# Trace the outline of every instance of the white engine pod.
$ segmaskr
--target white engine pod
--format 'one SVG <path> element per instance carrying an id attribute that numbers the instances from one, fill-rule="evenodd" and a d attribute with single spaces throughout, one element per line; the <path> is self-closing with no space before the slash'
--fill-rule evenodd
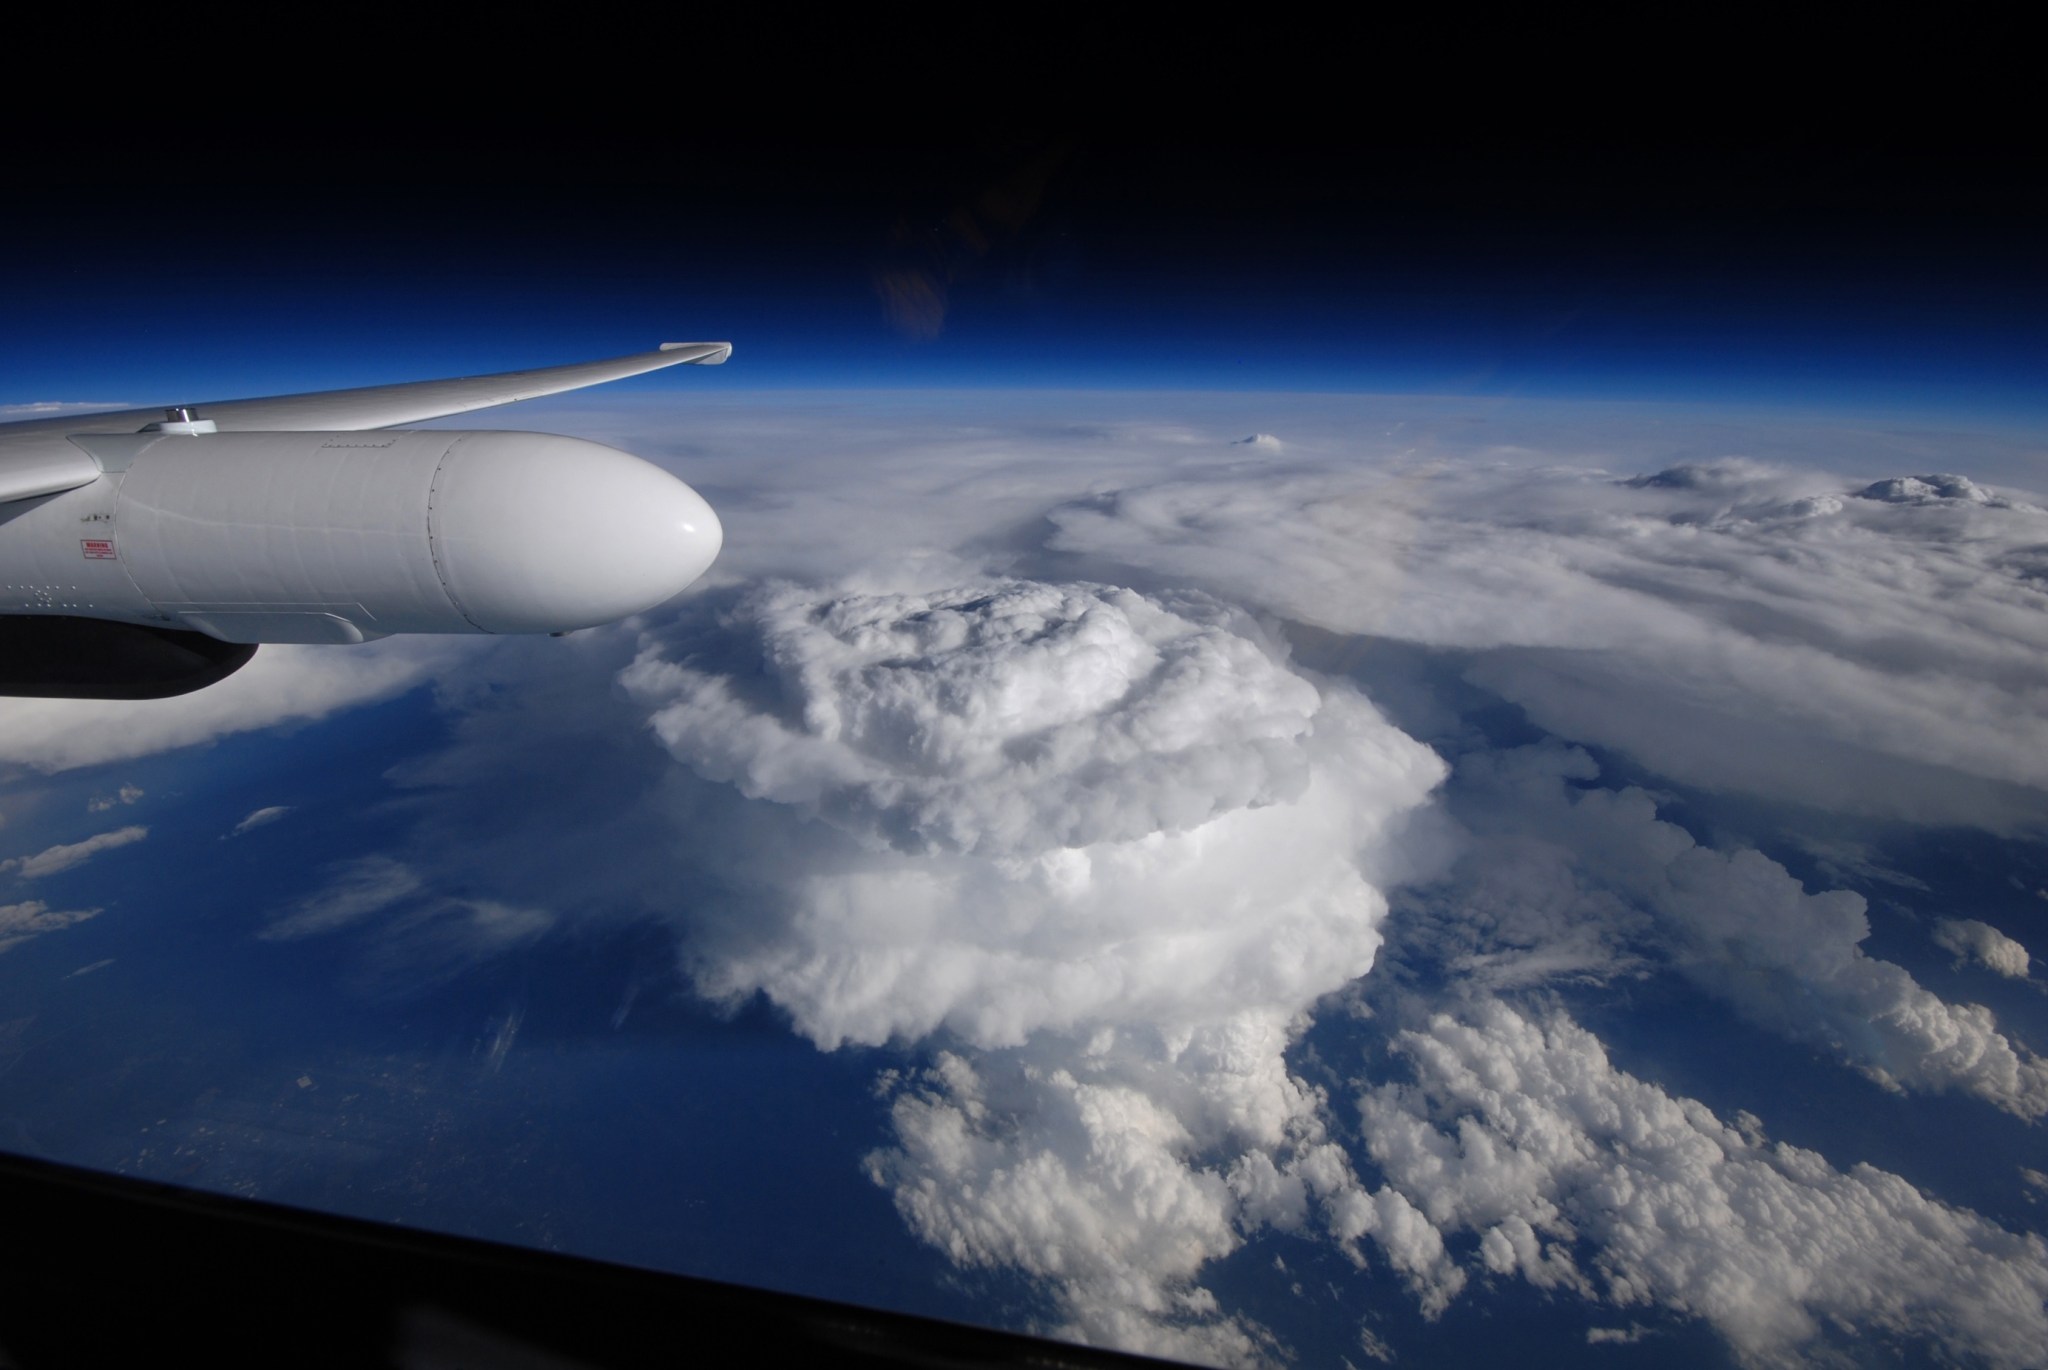
<path id="1" fill-rule="evenodd" d="M 708 504 L 688 485 L 645 461 L 594 443 L 552 435 L 495 433 L 468 436 L 448 449 L 433 482 L 430 523 L 434 554 L 450 597 L 472 623 L 494 634 L 556 631 L 610 622 L 662 603 L 704 574 L 722 547 L 722 527 Z"/>
<path id="2" fill-rule="evenodd" d="M 387 430 L 343 433 L 233 433 L 166 437 L 137 452 L 121 479 L 114 530 L 121 561 L 138 590 L 163 613 L 231 641 L 348 641 L 400 632 L 540 632 L 591 626 L 647 608 L 677 593 L 706 569 L 722 543 L 717 518 L 689 486 L 635 457 L 592 443 L 544 434 Z"/>

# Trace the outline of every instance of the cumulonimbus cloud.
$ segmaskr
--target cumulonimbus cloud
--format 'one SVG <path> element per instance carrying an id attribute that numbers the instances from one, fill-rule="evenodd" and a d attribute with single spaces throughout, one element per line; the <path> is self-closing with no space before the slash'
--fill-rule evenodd
<path id="1" fill-rule="evenodd" d="M 650 648 L 622 677 L 671 753 L 700 774 L 844 834 L 859 854 L 782 862 L 771 881 L 788 910 L 784 936 L 749 951 L 725 946 L 699 975 L 721 997 L 765 990 L 821 1045 L 920 1036 L 942 1025 L 983 1046 L 1018 1045 L 1034 1030 L 1123 1021 L 1165 1024 L 1248 1007 L 1299 1007 L 1370 966 L 1385 901 L 1361 868 L 1388 829 L 1442 778 L 1442 764 L 1342 684 L 1320 689 L 1292 671 L 1249 619 L 1202 599 L 1167 604 L 1115 588 L 1010 582 L 919 595 L 868 595 L 778 587 L 746 601 L 727 621 L 757 653 L 743 676 L 688 665 L 692 642 Z"/>
<path id="2" fill-rule="evenodd" d="M 869 1159 L 915 1231 L 970 1263 L 1020 1265 L 1054 1282 L 1069 1335 L 1207 1359 L 1257 1359 L 1265 1342 L 1257 1326 L 1222 1314 L 1194 1275 L 1257 1227 L 1317 1225 L 1355 1240 L 1361 1228 L 1347 1163 L 1321 1134 L 1320 1097 L 1292 1077 L 1282 1055 L 1309 1004 L 1370 968 L 1386 903 L 1376 883 L 1394 832 L 1443 776 L 1443 765 L 1346 685 L 1307 680 L 1252 620 L 1202 597 L 1152 598 L 1114 587 L 1008 581 L 919 594 L 772 587 L 744 601 L 717 630 L 747 645 L 744 659 L 701 639 L 653 640 L 623 678 L 670 752 L 695 772 L 753 797 L 755 836 L 781 822 L 801 829 L 768 860 L 759 847 L 735 854 L 726 878 L 765 887 L 744 930 L 691 929 L 697 984 L 718 999 L 764 993 L 820 1045 L 914 1039 L 942 1031 L 983 1053 L 979 1067 L 957 1054 L 894 1087 L 895 1144 Z"/>

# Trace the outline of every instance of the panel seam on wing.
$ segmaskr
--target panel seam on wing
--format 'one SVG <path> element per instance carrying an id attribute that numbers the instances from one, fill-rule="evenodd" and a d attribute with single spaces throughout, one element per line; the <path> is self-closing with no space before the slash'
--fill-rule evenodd
<path id="1" fill-rule="evenodd" d="M 470 614 L 451 584 L 442 556 L 437 523 L 439 488 L 444 468 L 449 456 L 469 438 L 466 434 L 458 437 L 446 448 L 437 462 L 430 486 L 427 513 L 427 532 L 430 558 L 447 599 L 464 620 L 481 632 L 490 632 Z"/>

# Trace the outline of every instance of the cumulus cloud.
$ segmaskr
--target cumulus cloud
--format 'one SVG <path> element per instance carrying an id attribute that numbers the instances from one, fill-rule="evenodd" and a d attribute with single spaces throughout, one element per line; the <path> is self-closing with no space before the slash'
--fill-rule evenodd
<path id="1" fill-rule="evenodd" d="M 1188 1045 L 1256 1021 L 1284 1045 L 1322 984 L 1338 985 L 1372 960 L 1359 944 L 1290 934 L 1330 976 L 1274 974 L 1266 951 L 1203 926 L 1217 890 L 1254 890 L 1247 907 L 1295 918 L 1353 809 L 1331 739 L 1370 737 L 1345 688 L 1316 678 L 1313 707 L 1218 650 L 1220 629 L 1288 668 L 1264 629 L 1181 586 L 1351 639 L 1402 639 L 1432 650 L 1548 730 L 1616 747 L 1679 781 L 1875 813 L 2006 828 L 2041 819 L 2048 709 L 2039 700 L 2043 592 L 2011 558 L 2048 535 L 2017 499 L 1859 499 L 1860 481 L 1740 459 L 1684 463 L 1635 480 L 1525 452 L 1449 462 L 1356 461 L 1328 433 L 1204 466 L 1185 437 L 1106 425 L 1020 441 L 978 431 L 861 460 L 865 485 L 776 486 L 764 533 L 802 531 L 804 546 L 753 546 L 745 571 L 808 574 L 827 588 L 757 588 L 713 628 L 657 629 L 625 681 L 666 748 L 696 776 L 753 798 L 746 821 L 700 821 L 723 893 L 694 903 L 685 931 L 692 977 L 714 999 L 764 993 L 817 1043 L 947 1041 L 946 1059 L 887 1085 L 896 1140 L 868 1161 L 915 1231 L 963 1263 L 1020 1269 L 1047 1282 L 1070 1335 L 1213 1360 L 1278 1354 L 1258 1326 L 1206 1303 L 1199 1270 L 1266 1227 L 1317 1233 L 1390 1263 L 1436 1311 L 1480 1272 L 1523 1271 L 1556 1291 L 1606 1298 L 1592 1257 L 1506 1223 L 1465 1263 L 1425 1213 L 1425 1186 L 1361 1185 L 1325 1131 L 1319 1105 L 1272 1048 L 1234 1075 L 1203 1071 Z M 1479 860 L 1414 904 L 1447 959 L 1493 991 L 1679 970 L 1745 1014 L 1899 1089 L 1968 1092 L 2024 1117 L 2042 1111 L 2041 1063 L 1974 1006 L 1947 1004 L 1863 949 L 1869 927 L 1857 895 L 1806 889 L 1761 852 L 1703 844 L 1663 819 L 1647 791 L 1588 790 L 1598 770 L 1582 755 L 1525 778 L 1497 760 L 1498 823 L 1470 833 Z M 1224 745 L 1208 760 L 1150 754 L 1152 695 L 1131 686 L 1172 662 Z M 1251 947 L 1243 973 L 1153 971 L 1167 916 L 1191 921 L 1196 949 Z M 1353 871 L 1375 896 L 1402 865 L 1386 840 L 1351 838 Z M 1018 561 L 1132 589 L 973 576 Z M 1838 840 L 1837 870 L 1913 880 Z M 1745 956 L 1792 990 L 1790 1007 L 1741 982 Z M 1300 839 L 1277 862 L 1248 855 L 1284 839 L 1276 813 Z M 1092 491 L 1077 499 L 1068 460 L 1085 451 Z M 878 558 L 871 526 L 904 550 Z"/>
<path id="2" fill-rule="evenodd" d="M 250 813 L 237 823 L 226 836 L 232 837 L 242 835 L 251 830 L 275 822 L 292 812 L 292 806 L 266 806 Z"/>
<path id="3" fill-rule="evenodd" d="M 1863 951 L 1870 929 L 1863 896 L 1843 889 L 1808 893 L 1784 867 L 1750 847 L 1718 851 L 1658 817 L 1658 798 L 1639 787 L 1589 788 L 1600 770 L 1586 753 L 1554 743 L 1468 756 L 1459 767 L 1468 795 L 1465 812 L 1479 842 L 1446 885 L 1419 894 L 1417 939 L 1456 971 L 1496 989 L 1581 975 L 1601 980 L 1653 965 L 1670 965 L 1753 1021 L 1830 1054 L 1890 1089 L 1964 1092 L 2024 1118 L 2048 1115 L 2048 1062 L 2000 1032 L 1993 1013 L 1977 1005 L 1947 1003 L 1917 983 L 1904 968 Z"/>
<path id="4" fill-rule="evenodd" d="M 1860 1337 L 1933 1338 L 1953 1353 L 1993 1366 L 2033 1365 L 2048 1337 L 2048 1244 L 1929 1198 L 1897 1176 L 1864 1164 L 1838 1171 L 1817 1154 L 1728 1126 L 1708 1109 L 1613 1068 L 1597 1039 L 1560 1015 L 1529 1017 L 1498 1000 L 1484 1000 L 1458 1015 L 1438 1013 L 1394 1041 L 1416 1078 L 1364 1089 L 1359 1104 L 1371 1159 L 1437 1232 L 1478 1238 L 1478 1263 L 1495 1276 L 1516 1276 L 1626 1308 L 1655 1304 L 1705 1318 L 1752 1364 L 1801 1364 L 1825 1344 L 1831 1326 Z"/>
<path id="5" fill-rule="evenodd" d="M 145 793 L 141 788 L 130 784 L 124 784 L 112 795 L 100 795 L 92 797 L 87 804 L 88 811 L 96 813 L 108 811 L 119 805 L 131 805 L 138 801 Z"/>
<path id="6" fill-rule="evenodd" d="M 1955 954 L 1957 966 L 1972 961 L 2001 976 L 2024 979 L 2029 975 L 2030 958 L 2025 946 L 1985 923 L 1977 920 L 1942 919 L 1937 925 L 1933 937 L 1937 945 Z"/>
<path id="7" fill-rule="evenodd" d="M 745 842 L 729 845 L 723 878 L 755 887 L 745 921 L 690 924 L 692 974 L 702 991 L 728 1001 L 763 992 L 820 1046 L 915 1039 L 943 1031 L 966 1048 L 888 1086 L 896 1141 L 867 1162 L 917 1233 L 964 1263 L 1021 1267 L 1056 1289 L 1066 1335 L 1205 1360 L 1261 1360 L 1271 1339 L 1253 1323 L 1223 1313 L 1196 1274 L 1255 1228 L 1318 1226 L 1346 1241 L 1402 1218 L 1358 1196 L 1345 1159 L 1321 1134 L 1320 1097 L 1289 1074 L 1282 1054 L 1312 1002 L 1369 969 L 1378 946 L 1392 836 L 1443 776 L 1443 765 L 1347 686 L 1308 681 L 1250 618 L 1198 596 L 1151 597 L 1098 585 L 1001 581 L 922 594 L 774 586 L 743 599 L 713 630 L 650 643 L 622 679 L 671 753 L 698 775 L 752 797 Z"/>
<path id="8" fill-rule="evenodd" d="M 841 849 L 800 833 L 790 846 L 814 850 L 767 868 L 791 913 L 780 938 L 724 947 L 697 974 L 707 991 L 726 999 L 764 990 L 822 1045 L 924 1035 L 942 1025 L 982 1046 L 1016 1045 L 1035 1029 L 1117 1021 L 1183 1022 L 1225 1009 L 1302 1004 L 1369 967 L 1385 902 L 1360 867 L 1391 825 L 1440 780 L 1443 765 L 1343 685 L 1321 690 L 1290 670 L 1251 621 L 1201 599 L 1167 603 L 1106 587 L 1011 582 L 914 596 L 775 589 L 744 601 L 725 626 L 753 648 L 747 671 L 721 675 L 686 663 L 696 642 L 651 647 L 622 677 L 670 751 L 694 771 L 846 835 Z"/>
<path id="9" fill-rule="evenodd" d="M 104 910 L 97 908 L 73 910 L 51 910 L 45 902 L 35 900 L 0 906 L 0 954 L 38 936 L 74 925 L 96 916 Z"/>
<path id="10" fill-rule="evenodd" d="M 1944 473 L 1887 479 L 1875 482 L 1856 492 L 1858 498 L 1897 504 L 1930 505 L 1946 503 L 1973 504 L 2002 509 L 2029 509 L 2033 507 L 1986 490 L 1964 476 Z"/>
<path id="11" fill-rule="evenodd" d="M 750 599 L 735 615 L 753 630 L 783 709 L 763 712 L 722 678 L 649 660 L 624 677 L 642 698 L 675 699 L 655 714 L 654 725 L 672 751 L 710 779 L 735 781 L 748 796 L 797 805 L 845 830 L 874 837 L 899 850 L 1027 855 L 1192 828 L 1224 812 L 1296 798 L 1308 781 L 1303 739 L 1322 701 L 1314 687 L 1279 664 L 1248 618 L 1205 601 L 1156 602 L 1122 588 L 1011 582 L 924 594 L 856 594 L 827 599 L 795 585 L 772 588 Z"/>
<path id="12" fill-rule="evenodd" d="M 133 825 L 98 834 L 76 843 L 55 845 L 31 856 L 15 858 L 0 862 L 0 871 L 12 871 L 26 879 L 40 878 L 70 869 L 87 861 L 101 851 L 118 848 L 145 839 L 150 831 L 146 826 Z"/>

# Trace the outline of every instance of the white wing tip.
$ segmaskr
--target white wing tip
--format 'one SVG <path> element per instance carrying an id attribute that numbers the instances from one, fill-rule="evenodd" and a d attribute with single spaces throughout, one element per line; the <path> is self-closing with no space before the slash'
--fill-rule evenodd
<path id="1" fill-rule="evenodd" d="M 693 348 L 709 348 L 713 350 L 700 357 L 690 359 L 692 364 L 709 365 L 723 364 L 731 356 L 732 346 L 729 342 L 708 343 L 702 342 L 667 342 L 660 345 L 660 351 L 667 352 Z"/>

